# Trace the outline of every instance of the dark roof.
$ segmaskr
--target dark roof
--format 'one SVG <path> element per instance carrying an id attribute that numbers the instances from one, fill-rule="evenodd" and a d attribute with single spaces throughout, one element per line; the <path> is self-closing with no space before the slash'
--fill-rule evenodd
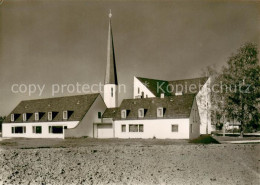
<path id="1" fill-rule="evenodd" d="M 187 79 L 179 80 L 169 81 L 169 84 L 173 86 L 172 94 L 175 94 L 177 90 L 180 90 L 178 86 L 184 87 L 183 88 L 183 94 L 187 94 L 198 93 L 201 89 L 204 84 L 205 84 L 208 79 L 208 77 L 201 77 L 199 78 Z M 191 87 L 194 86 L 195 88 Z M 195 92 L 192 92 L 193 91 Z"/>
<path id="2" fill-rule="evenodd" d="M 164 119 L 175 118 L 188 118 L 190 115 L 191 110 L 193 102 L 194 99 L 196 94 L 183 94 L 185 95 L 175 96 L 170 96 L 162 98 L 157 98 L 159 97 L 154 98 L 132 99 L 127 99 L 123 100 L 116 115 L 116 120 L 124 120 L 122 119 L 121 118 L 121 110 L 127 109 L 128 114 L 126 119 L 132 120 L 135 119 L 157 119 L 157 108 L 159 107 L 163 107 L 164 109 Z M 146 112 L 144 118 L 138 118 L 138 109 L 141 109 L 139 108 L 144 108 Z"/>
<path id="3" fill-rule="evenodd" d="M 69 96 L 52 98 L 44 99 L 29 100 L 25 101 L 21 101 L 18 105 L 7 117 L 4 122 L 6 123 L 10 123 L 11 121 L 11 114 L 18 114 L 19 117 L 14 121 L 18 123 L 19 123 L 23 122 L 22 118 L 22 114 L 25 113 L 30 113 L 32 114 L 29 118 L 27 117 L 28 120 L 25 122 L 35 122 L 35 118 L 33 113 L 37 112 L 42 113 L 43 113 L 43 115 L 38 122 L 46 122 L 48 121 L 47 116 L 48 112 L 54 112 L 55 116 L 52 121 L 55 122 L 59 121 L 63 121 L 63 111 L 69 111 L 69 114 L 71 114 L 67 120 L 68 121 L 80 121 L 88 111 L 96 99 L 99 95 L 100 94 L 85 94 L 87 95 L 83 95 Z"/>
<path id="4" fill-rule="evenodd" d="M 107 54 L 107 64 L 106 69 L 105 84 L 118 84 L 117 73 L 116 67 L 115 54 L 114 48 L 113 35 L 112 31 L 111 18 L 109 21 L 108 43 Z"/>
<path id="5" fill-rule="evenodd" d="M 160 97 L 160 94 L 164 92 L 165 96 L 171 96 L 175 95 L 176 91 L 178 90 L 178 91 L 182 90 L 182 93 L 185 94 L 189 94 L 198 93 L 199 91 L 206 82 L 208 78 L 209 77 L 204 77 L 189 79 L 177 80 L 169 81 L 153 79 L 138 77 L 137 78 L 157 97 Z"/>
<path id="6" fill-rule="evenodd" d="M 137 77 L 156 97 L 159 97 L 161 93 L 165 93 L 166 96 L 170 96 L 171 94 L 171 93 L 167 91 L 168 81 L 153 79 L 138 77 Z M 157 87 L 160 87 L 162 88 L 158 88 L 158 89 L 157 91 Z"/>
<path id="7" fill-rule="evenodd" d="M 103 112 L 102 118 L 115 118 L 116 114 L 118 110 L 118 108 L 107 108 L 104 113 Z"/>

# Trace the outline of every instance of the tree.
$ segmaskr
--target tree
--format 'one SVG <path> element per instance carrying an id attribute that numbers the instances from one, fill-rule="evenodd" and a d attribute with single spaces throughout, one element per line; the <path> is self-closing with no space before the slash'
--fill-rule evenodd
<path id="1" fill-rule="evenodd" d="M 247 43 L 238 50 L 237 53 L 232 55 L 227 62 L 227 66 L 223 67 L 221 73 L 218 77 L 218 82 L 220 86 L 220 93 L 217 94 L 221 99 L 220 105 L 218 105 L 218 109 L 226 115 L 230 119 L 235 119 L 241 123 L 241 137 L 246 128 L 254 127 L 252 128 L 255 129 L 259 126 L 259 111 L 260 89 L 260 69 L 258 57 L 258 53 L 256 45 L 251 43 Z"/>
<path id="2" fill-rule="evenodd" d="M 2 122 L 4 121 L 5 117 L 0 116 L 0 131 L 2 131 Z"/>

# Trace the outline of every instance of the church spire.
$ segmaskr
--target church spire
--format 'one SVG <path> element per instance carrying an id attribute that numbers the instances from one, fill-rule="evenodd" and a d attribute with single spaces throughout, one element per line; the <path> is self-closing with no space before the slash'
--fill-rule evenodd
<path id="1" fill-rule="evenodd" d="M 110 9 L 109 18 L 109 22 L 108 37 L 107 54 L 107 62 L 106 71 L 105 80 L 105 84 L 114 84 L 118 85 L 117 77 L 116 66 L 115 58 L 114 45 L 113 40 L 112 27 L 111 22 L 112 14 Z"/>

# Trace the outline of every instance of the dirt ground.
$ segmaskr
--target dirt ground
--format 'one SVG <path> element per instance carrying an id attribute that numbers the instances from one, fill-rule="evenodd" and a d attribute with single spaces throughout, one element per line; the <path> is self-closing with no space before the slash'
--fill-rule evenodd
<path id="1" fill-rule="evenodd" d="M 238 184 L 259 184 L 260 180 L 260 144 L 214 144 L 206 145 L 190 144 L 185 140 L 146 140 L 136 139 L 132 140 L 108 139 L 99 140 L 95 139 L 82 138 L 80 139 L 68 139 L 64 140 L 54 139 L 13 139 L 5 140 L 0 142 L 0 184 L 150 184 Z"/>

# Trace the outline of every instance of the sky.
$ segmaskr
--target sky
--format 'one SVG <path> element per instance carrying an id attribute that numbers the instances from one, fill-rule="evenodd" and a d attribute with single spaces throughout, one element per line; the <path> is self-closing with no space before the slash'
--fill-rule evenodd
<path id="1" fill-rule="evenodd" d="M 67 84 L 87 84 L 92 85 L 104 82 L 105 75 L 109 8 L 112 10 L 112 25 L 114 40 L 118 79 L 119 83 L 126 85 L 126 92 L 119 95 L 119 103 L 124 98 L 133 98 L 133 80 L 135 76 L 166 80 L 172 80 L 193 78 L 202 76 L 202 70 L 209 66 L 214 65 L 216 69 L 220 69 L 237 49 L 247 42 L 253 42 L 259 45 L 260 21 L 260 1 L 181 1 L 129 1 L 125 0 L 119 1 L 56 0 L 5 0 L 0 6 L 0 116 L 6 116 L 22 100 L 36 99 L 79 94 L 79 92 L 70 93 L 65 88 L 62 94 L 60 85 Z M 17 92 L 21 86 L 28 88 L 29 84 L 34 84 L 44 88 L 41 95 L 39 89 L 35 93 L 23 92 Z M 52 93 L 53 83 L 60 87 L 60 91 L 54 94 Z M 12 87 L 18 87 L 13 92 Z"/>

